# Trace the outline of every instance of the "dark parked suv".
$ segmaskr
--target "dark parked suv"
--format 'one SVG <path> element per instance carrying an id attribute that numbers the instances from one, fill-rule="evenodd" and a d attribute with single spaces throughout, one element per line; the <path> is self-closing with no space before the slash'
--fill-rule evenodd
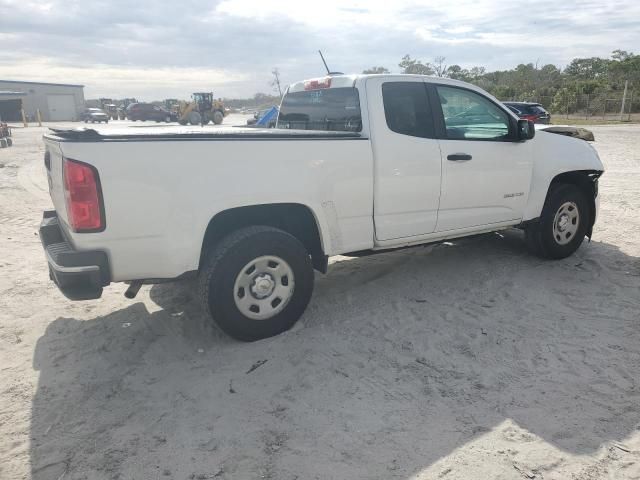
<path id="1" fill-rule="evenodd" d="M 164 121 L 165 122 L 177 121 L 177 115 L 161 107 L 147 103 L 131 103 L 126 110 L 126 115 L 129 120 L 135 121 L 139 120 L 143 121 L 148 120 L 152 120 L 158 122 Z"/>
<path id="2" fill-rule="evenodd" d="M 503 102 L 508 108 L 518 115 L 519 118 L 533 121 L 534 123 L 545 124 L 549 124 L 552 116 L 539 103 L 523 102 Z"/>

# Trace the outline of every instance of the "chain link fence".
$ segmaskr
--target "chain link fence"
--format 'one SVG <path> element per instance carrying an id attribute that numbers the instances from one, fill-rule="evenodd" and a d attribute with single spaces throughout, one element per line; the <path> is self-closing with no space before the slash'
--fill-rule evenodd
<path id="1" fill-rule="evenodd" d="M 557 119 L 565 119 L 570 120 L 574 119 L 612 121 L 640 121 L 640 92 L 629 90 L 623 103 L 623 93 L 576 94 L 569 92 L 560 92 L 553 96 L 519 96 L 501 100 L 504 101 L 522 101 L 539 103 Z"/>

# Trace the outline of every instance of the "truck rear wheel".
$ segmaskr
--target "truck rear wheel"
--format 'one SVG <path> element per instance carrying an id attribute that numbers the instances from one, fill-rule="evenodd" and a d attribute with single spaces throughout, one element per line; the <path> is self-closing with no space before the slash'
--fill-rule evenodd
<path id="1" fill-rule="evenodd" d="M 225 333 L 240 341 L 253 341 L 277 335 L 291 328 L 304 312 L 311 297 L 314 281 L 314 272 L 309 254 L 298 239 L 284 231 L 269 226 L 252 226 L 235 231 L 226 237 L 206 256 L 200 274 L 201 295 L 203 302 L 212 318 Z"/>
<path id="2" fill-rule="evenodd" d="M 223 121 L 224 117 L 223 113 L 219 111 L 215 111 L 213 114 L 213 123 L 217 125 L 221 124 Z"/>
<path id="3" fill-rule="evenodd" d="M 581 190 L 574 185 L 568 184 L 560 184 L 552 187 L 545 202 L 539 221 L 527 227 L 525 231 L 525 238 L 527 245 L 532 252 L 540 257 L 552 259 L 560 259 L 568 257 L 576 251 L 582 243 L 587 231 L 590 214 L 587 200 Z"/>

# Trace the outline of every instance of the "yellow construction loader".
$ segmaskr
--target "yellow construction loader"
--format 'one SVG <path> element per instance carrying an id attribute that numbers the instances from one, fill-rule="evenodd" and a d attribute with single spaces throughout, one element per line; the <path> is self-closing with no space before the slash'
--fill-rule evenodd
<path id="1" fill-rule="evenodd" d="M 224 118 L 227 114 L 222 99 L 213 99 L 213 92 L 197 92 L 192 94 L 192 102 L 180 102 L 179 107 L 179 123 L 183 125 L 189 124 L 194 125 L 205 125 L 211 122 L 217 125 L 221 124 Z"/>

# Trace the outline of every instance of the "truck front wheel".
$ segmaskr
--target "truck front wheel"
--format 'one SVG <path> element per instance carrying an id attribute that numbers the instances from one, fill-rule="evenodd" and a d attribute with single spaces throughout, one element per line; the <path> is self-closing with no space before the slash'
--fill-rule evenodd
<path id="1" fill-rule="evenodd" d="M 558 259 L 566 258 L 575 252 L 581 245 L 587 232 L 590 215 L 588 203 L 583 192 L 576 185 L 566 184 L 560 184 L 552 187 L 545 202 L 539 221 L 525 228 L 525 238 L 530 251 L 543 258 Z"/>
<path id="2" fill-rule="evenodd" d="M 204 304 L 212 318 L 225 333 L 240 341 L 253 341 L 277 335 L 291 328 L 304 312 L 311 297 L 314 281 L 314 274 L 311 259 L 304 246 L 293 236 L 281 230 L 266 226 L 252 226 L 235 231 L 223 239 L 206 255 L 200 274 L 201 293 Z"/>

